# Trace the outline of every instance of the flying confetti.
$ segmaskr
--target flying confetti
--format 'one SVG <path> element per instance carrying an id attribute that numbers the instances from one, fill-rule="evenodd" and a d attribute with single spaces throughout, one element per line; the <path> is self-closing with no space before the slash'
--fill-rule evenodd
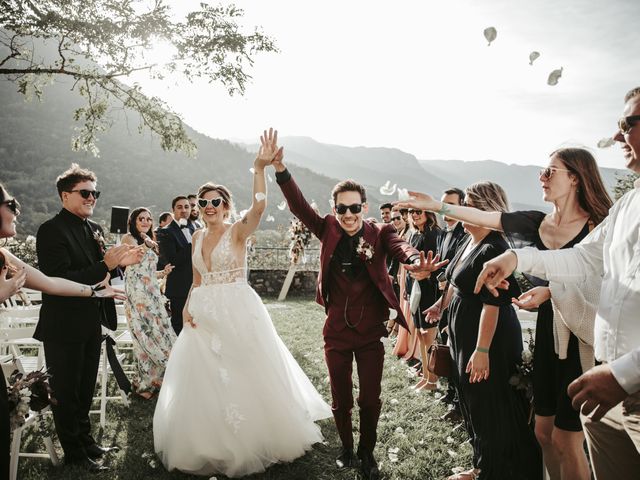
<path id="1" fill-rule="evenodd" d="M 485 38 L 488 42 L 488 47 L 495 40 L 497 36 L 497 32 L 495 28 L 493 27 L 489 27 L 484 30 L 484 36 Z"/>
<path id="2" fill-rule="evenodd" d="M 397 184 L 395 184 L 392 186 L 390 186 L 390 182 L 389 180 L 382 186 L 381 186 L 379 190 L 381 195 L 384 195 L 389 196 L 394 194 L 396 190 Z"/>
<path id="3" fill-rule="evenodd" d="M 598 147 L 604 149 L 604 148 L 608 148 L 614 145 L 616 141 L 611 137 L 607 137 L 609 138 L 604 138 L 600 140 L 597 144 Z"/>
<path id="4" fill-rule="evenodd" d="M 257 192 L 255 195 L 255 200 L 259 202 L 264 200 L 266 199 L 266 195 L 262 192 Z"/>
<path id="5" fill-rule="evenodd" d="M 266 218 L 266 222 L 274 222 L 275 220 L 274 216 L 272 215 L 268 215 Z"/>
<path id="6" fill-rule="evenodd" d="M 252 175 L 255 174 L 255 170 L 254 168 L 250 168 L 249 170 Z"/>
<path id="7" fill-rule="evenodd" d="M 239 214 L 240 218 L 244 218 L 248 211 L 248 209 L 246 209 L 239 212 Z"/>
<path id="8" fill-rule="evenodd" d="M 529 58 L 529 64 L 532 65 L 535 60 L 540 57 L 540 53 L 536 51 L 534 51 L 530 53 Z"/>
<path id="9" fill-rule="evenodd" d="M 398 195 L 398 199 L 401 201 L 409 200 L 410 198 L 409 194 L 407 189 L 399 188 L 397 190 Z"/>
<path id="10" fill-rule="evenodd" d="M 287 205 L 286 201 L 282 201 L 281 203 L 277 205 L 277 207 L 279 210 L 283 210 L 285 209 Z"/>
<path id="11" fill-rule="evenodd" d="M 547 83 L 551 86 L 554 86 L 558 84 L 558 80 L 562 77 L 563 67 L 562 66 L 558 71 L 558 69 L 551 72 L 549 75 Z"/>

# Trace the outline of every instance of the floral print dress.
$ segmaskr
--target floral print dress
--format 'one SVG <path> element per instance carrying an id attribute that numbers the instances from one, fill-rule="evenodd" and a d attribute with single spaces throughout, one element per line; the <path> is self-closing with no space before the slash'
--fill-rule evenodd
<path id="1" fill-rule="evenodd" d="M 173 345 L 177 337 L 171 325 L 170 317 L 165 308 L 166 298 L 161 294 L 159 282 L 156 277 L 157 255 L 153 250 L 145 246 L 145 253 L 140 263 L 127 267 L 125 275 L 125 289 L 127 297 L 125 304 L 125 310 L 129 328 L 132 336 L 134 356 L 137 364 L 137 372 L 133 382 L 134 390 L 138 393 L 150 392 L 155 394 L 161 387 L 167 361 Z"/>

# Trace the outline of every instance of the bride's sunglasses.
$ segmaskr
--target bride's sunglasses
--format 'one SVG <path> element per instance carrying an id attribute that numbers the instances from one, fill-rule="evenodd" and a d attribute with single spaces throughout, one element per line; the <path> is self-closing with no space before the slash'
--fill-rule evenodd
<path id="1" fill-rule="evenodd" d="M 20 204 L 18 202 L 15 198 L 1 202 L 2 205 L 7 205 L 7 206 L 11 212 L 15 215 L 19 215 Z"/>
<path id="2" fill-rule="evenodd" d="M 362 204 L 354 204 L 350 205 L 338 204 L 335 208 L 337 214 L 343 215 L 350 209 L 351 213 L 356 214 L 360 213 L 362 209 Z"/>
<path id="3" fill-rule="evenodd" d="M 205 209 L 209 203 L 211 206 L 217 208 L 220 206 L 223 201 L 222 197 L 218 197 L 210 200 L 202 198 L 198 198 L 197 201 L 200 208 Z"/>

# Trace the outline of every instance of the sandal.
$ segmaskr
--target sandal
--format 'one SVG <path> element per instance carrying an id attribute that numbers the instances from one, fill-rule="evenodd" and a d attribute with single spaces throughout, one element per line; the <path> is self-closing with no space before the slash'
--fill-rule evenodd
<path id="1" fill-rule="evenodd" d="M 447 480 L 477 480 L 479 475 L 482 470 L 473 468 L 466 471 L 461 471 L 452 475 L 447 478 Z M 454 472 L 459 469 L 461 470 L 461 467 L 457 467 L 453 469 Z"/>

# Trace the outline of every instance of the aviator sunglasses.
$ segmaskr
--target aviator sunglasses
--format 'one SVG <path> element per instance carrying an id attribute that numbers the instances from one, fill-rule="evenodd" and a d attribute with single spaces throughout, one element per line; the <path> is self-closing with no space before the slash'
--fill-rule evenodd
<path id="1" fill-rule="evenodd" d="M 618 128 L 623 134 L 627 134 L 640 120 L 640 115 L 635 115 L 631 116 L 624 117 L 618 120 Z"/>
<path id="2" fill-rule="evenodd" d="M 218 208 L 221 204 L 223 200 L 222 197 L 217 197 L 210 200 L 202 198 L 198 198 L 197 201 L 200 208 L 205 209 L 209 203 L 213 207 Z"/>
<path id="3" fill-rule="evenodd" d="M 354 204 L 350 205 L 338 204 L 335 208 L 337 214 L 344 215 L 347 211 L 348 210 L 352 212 L 350 213 L 356 214 L 360 213 L 362 209 L 362 204 Z"/>
<path id="4" fill-rule="evenodd" d="M 17 200 L 15 198 L 8 200 L 4 201 L 0 204 L 5 205 L 9 208 L 9 209 L 14 215 L 18 215 L 19 213 L 20 205 Z"/>
<path id="5" fill-rule="evenodd" d="M 551 179 L 551 178 L 556 171 L 560 171 L 571 172 L 571 170 L 554 167 L 548 167 L 541 169 L 539 172 L 539 176 L 544 179 L 547 180 Z"/>
<path id="6" fill-rule="evenodd" d="M 72 190 L 68 192 L 71 193 L 78 192 L 81 196 L 82 198 L 87 199 L 92 195 L 96 201 L 100 196 L 101 191 L 89 190 L 85 189 L 82 189 L 78 190 Z"/>

